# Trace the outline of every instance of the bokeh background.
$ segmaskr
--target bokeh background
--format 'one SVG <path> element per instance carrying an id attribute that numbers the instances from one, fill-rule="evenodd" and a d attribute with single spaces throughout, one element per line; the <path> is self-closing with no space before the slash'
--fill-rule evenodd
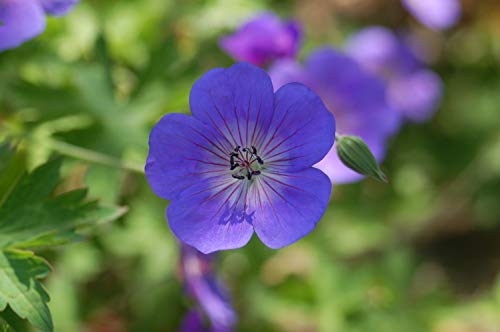
<path id="1" fill-rule="evenodd" d="M 89 187 L 90 196 L 106 204 L 128 206 L 128 213 L 117 221 L 98 227 L 87 241 L 42 253 L 52 263 L 53 271 L 45 283 L 49 290 L 56 331 L 176 331 L 192 303 L 185 295 L 178 274 L 178 244 L 163 218 L 167 203 L 154 196 L 140 170 L 146 158 L 148 131 L 165 112 L 189 112 L 188 97 L 191 84 L 209 68 L 230 66 L 234 61 L 218 48 L 218 39 L 236 28 L 248 16 L 269 9 L 285 18 L 296 17 L 305 27 L 301 59 L 313 48 L 326 44 L 340 47 L 350 34 L 365 26 L 377 24 L 418 34 L 432 50 L 433 68 L 443 78 L 445 90 L 442 103 L 432 120 L 424 124 L 408 124 L 391 141 L 383 168 L 390 179 L 389 185 L 369 179 L 359 183 L 334 187 L 329 209 L 313 233 L 295 244 L 278 251 L 270 250 L 255 238 L 243 249 L 220 253 L 217 264 L 219 276 L 228 284 L 239 319 L 237 331 L 333 331 L 350 332 L 365 331 L 500 332 L 500 3 L 496 0 L 462 0 L 463 15 L 457 26 L 445 32 L 434 32 L 421 26 L 396 0 L 312 0 L 282 1 L 246 0 L 175 1 L 169 0 L 84 0 L 65 18 L 50 19 L 46 33 L 16 50 L 0 54 L 0 131 L 20 138 L 23 160 L 32 169 L 54 154 L 64 154 L 65 188 Z"/>

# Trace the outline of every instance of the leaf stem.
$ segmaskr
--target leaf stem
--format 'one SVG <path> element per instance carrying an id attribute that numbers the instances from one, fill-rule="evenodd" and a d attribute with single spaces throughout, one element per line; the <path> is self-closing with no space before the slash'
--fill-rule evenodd
<path id="1" fill-rule="evenodd" d="M 143 174 L 144 172 L 143 165 L 133 162 L 124 161 L 92 150 L 87 149 L 64 142 L 56 140 L 51 139 L 50 141 L 51 147 L 53 150 L 63 155 L 90 162 L 126 170 L 134 172 Z"/>

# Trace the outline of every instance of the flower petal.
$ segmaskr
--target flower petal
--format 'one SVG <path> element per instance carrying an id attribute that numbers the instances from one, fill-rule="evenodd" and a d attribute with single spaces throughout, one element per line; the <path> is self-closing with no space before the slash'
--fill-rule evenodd
<path id="1" fill-rule="evenodd" d="M 256 143 L 260 150 L 261 156 L 268 167 L 292 170 L 298 170 L 310 167 L 322 159 L 330 149 L 333 144 L 335 135 L 335 120 L 332 114 L 328 111 L 319 97 L 306 86 L 299 83 L 290 83 L 280 88 L 275 94 L 275 114 L 271 122 L 271 129 L 268 134 L 263 140 Z"/>
<path id="2" fill-rule="evenodd" d="M 268 72 L 271 78 L 275 92 L 284 85 L 290 83 L 297 82 L 309 86 L 307 80 L 307 76 L 302 67 L 297 61 L 289 59 L 279 60 L 273 63 L 269 69 Z"/>
<path id="3" fill-rule="evenodd" d="M 373 26 L 361 30 L 350 37 L 346 45 L 346 49 L 347 53 L 363 66 L 369 70 L 383 77 L 388 78 L 401 73 L 408 72 L 418 69 L 421 65 L 418 55 L 402 38 L 396 35 L 390 30 L 384 27 L 377 26 Z M 412 47 L 418 48 L 417 45 Z"/>
<path id="4" fill-rule="evenodd" d="M 458 0 L 402 0 L 403 5 L 423 24 L 431 29 L 440 30 L 446 29 L 452 26 L 457 22 L 461 15 L 460 5 Z"/>
<path id="5" fill-rule="evenodd" d="M 190 105 L 193 116 L 204 123 L 215 128 L 219 133 L 225 137 L 225 144 L 228 149 L 232 149 L 236 146 L 248 147 L 255 144 L 255 141 L 267 131 L 273 112 L 273 105 L 274 99 L 272 83 L 266 72 L 259 68 L 247 63 L 238 63 L 227 69 L 218 68 L 210 71 L 200 78 L 193 86 L 190 96 Z"/>
<path id="6" fill-rule="evenodd" d="M 249 196 L 249 205 L 255 208 L 255 219 L 253 223 L 256 233 L 263 243 L 272 248 L 281 248 L 294 242 L 311 232 L 326 210 L 331 192 L 331 184 L 327 176 L 322 172 L 314 168 L 311 168 L 288 174 L 274 173 L 259 177 L 255 187 Z"/>
<path id="7" fill-rule="evenodd" d="M 31 39 L 40 34 L 45 30 L 46 21 L 44 12 L 37 0 L 4 0 L 0 2 L 0 52 L 9 49 L 17 47 L 26 41 Z"/>
<path id="8" fill-rule="evenodd" d="M 403 75 L 394 80 L 390 81 L 388 95 L 389 101 L 393 107 L 403 113 L 405 117 L 414 122 L 423 122 L 431 118 L 439 105 L 442 93 L 442 82 L 438 75 L 431 71 L 424 69 L 407 75 Z"/>
<path id="9" fill-rule="evenodd" d="M 209 318 L 213 326 L 228 327 L 234 325 L 237 319 L 236 313 L 232 307 L 228 292 L 222 283 L 217 279 L 215 274 L 214 259 L 213 255 L 206 255 L 189 246 L 181 244 L 181 270 L 186 287 L 189 295 L 193 296 L 198 303 Z"/>
<path id="10" fill-rule="evenodd" d="M 226 151 L 221 148 L 221 137 L 199 121 L 190 116 L 182 114 L 166 114 L 155 126 L 151 132 L 149 142 L 150 149 L 145 169 L 146 176 L 153 190 L 158 196 L 169 200 L 177 198 L 192 185 L 221 174 L 229 175 L 229 160 Z"/>
<path id="11" fill-rule="evenodd" d="M 246 61 L 258 66 L 262 66 L 269 62 L 279 58 L 295 56 L 298 50 L 301 33 L 301 29 L 297 22 L 282 22 L 279 17 L 271 13 L 263 13 L 258 15 L 246 23 L 235 33 L 220 40 L 220 47 L 234 58 L 240 61 Z"/>
<path id="12" fill-rule="evenodd" d="M 249 241 L 253 233 L 253 225 L 254 213 L 248 211 L 247 198 L 247 188 L 248 182 L 234 179 L 228 174 L 227 178 L 219 176 L 213 179 L 202 180 L 195 183 L 184 192 L 180 199 L 172 201 L 167 210 L 167 218 L 171 229 L 180 240 L 206 254 L 215 251 L 242 247 Z"/>
<path id="13" fill-rule="evenodd" d="M 80 0 L 41 0 L 42 5 L 46 13 L 51 15 L 54 16 L 62 16 L 67 14 L 79 1 Z"/>

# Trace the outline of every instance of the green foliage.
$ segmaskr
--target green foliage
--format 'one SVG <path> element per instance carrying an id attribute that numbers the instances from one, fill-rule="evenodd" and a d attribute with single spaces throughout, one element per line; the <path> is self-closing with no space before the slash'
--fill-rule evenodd
<path id="1" fill-rule="evenodd" d="M 86 202 L 86 190 L 75 190 L 53 196 L 52 194 L 60 181 L 59 172 L 62 163 L 62 159 L 54 159 L 39 167 L 30 173 L 12 177 L 12 165 L 18 162 L 14 150 L 4 146 L 0 149 L 0 182 L 3 186 L 5 196 L 0 207 L 0 311 L 4 311 L 8 305 L 20 317 L 27 320 L 34 326 L 43 331 L 53 331 L 53 325 L 48 306 L 49 296 L 39 281 L 49 273 L 50 268 L 44 259 L 25 249 L 45 248 L 66 243 L 80 239 L 79 230 L 103 221 L 115 219 L 125 211 L 119 208 L 100 207 L 96 202 Z"/>
<path id="2" fill-rule="evenodd" d="M 13 250 L 5 250 L 0 253 L 0 311 L 5 310 L 7 305 L 22 318 L 27 319 L 32 325 L 45 332 L 49 332 L 53 330 L 53 325 L 48 306 L 49 296 L 38 279 L 44 278 L 49 273 L 50 269 L 46 261 L 30 252 Z"/>

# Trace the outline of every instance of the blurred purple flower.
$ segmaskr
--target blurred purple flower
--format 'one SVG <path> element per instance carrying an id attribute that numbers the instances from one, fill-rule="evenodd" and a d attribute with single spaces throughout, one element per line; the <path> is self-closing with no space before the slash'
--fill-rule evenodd
<path id="1" fill-rule="evenodd" d="M 282 22 L 279 17 L 272 13 L 263 13 L 256 16 L 241 26 L 238 31 L 232 35 L 221 38 L 220 43 L 221 48 L 231 55 L 235 60 L 249 62 L 259 66 L 265 65 L 277 59 L 294 57 L 298 52 L 301 34 L 301 27 L 297 22 L 293 21 Z"/>
<path id="2" fill-rule="evenodd" d="M 379 162 L 384 158 L 386 150 L 386 140 L 397 131 L 400 125 L 400 115 L 389 107 L 385 100 L 386 89 L 383 83 L 374 75 L 364 69 L 349 57 L 332 48 L 321 48 L 311 53 L 303 66 L 294 61 L 278 61 L 269 70 L 275 89 L 289 82 L 299 82 L 308 86 L 320 96 L 330 111 L 335 115 L 339 135 L 355 135 L 361 137 L 368 145 Z M 354 182 L 359 180 L 363 177 L 346 167 L 339 159 L 334 146 L 322 161 L 314 165 L 327 174 L 334 184 L 341 184 Z"/>
<path id="3" fill-rule="evenodd" d="M 230 331 L 232 326 L 236 323 L 237 316 L 231 305 L 227 291 L 222 286 L 220 282 L 216 279 L 214 265 L 214 257 L 210 255 L 206 255 L 189 246 L 183 244 L 181 247 L 181 258 L 180 265 L 181 275 L 185 284 L 188 295 L 194 298 L 210 321 L 211 328 L 206 328 L 201 314 L 198 310 L 194 309 L 189 312 L 184 320 L 180 331 Z"/>
<path id="4" fill-rule="evenodd" d="M 435 30 L 441 30 L 446 29 L 454 25 L 459 19 L 461 15 L 461 10 L 459 0 L 402 0 L 403 4 L 410 13 L 423 24 L 429 28 Z"/>
<path id="5" fill-rule="evenodd" d="M 47 14 L 54 16 L 60 16 L 65 15 L 80 1 L 78 0 L 40 0 L 44 9 Z"/>
<path id="6" fill-rule="evenodd" d="M 166 114 L 152 129 L 149 141 L 150 150 L 145 169 L 147 179 L 153 190 L 158 196 L 172 201 L 167 210 L 167 219 L 172 230 L 179 239 L 204 253 L 242 247 L 249 241 L 255 231 L 264 244 L 272 248 L 279 248 L 293 243 L 312 231 L 326 209 L 331 191 L 331 184 L 326 175 L 312 166 L 322 160 L 333 144 L 335 132 L 335 120 L 317 95 L 301 84 L 291 84 L 284 86 L 275 93 L 269 75 L 260 68 L 247 63 L 239 63 L 227 69 L 220 68 L 209 71 L 194 84 L 190 96 L 190 105 L 193 116 L 181 114 Z"/>
<path id="7" fill-rule="evenodd" d="M 45 29 L 46 23 L 45 14 L 59 16 L 67 13 L 78 0 L 0 0 L 0 52 L 9 49 L 14 48 L 42 33 Z"/>
<path id="8" fill-rule="evenodd" d="M 426 68 L 420 56 L 421 52 L 415 44 L 411 45 L 408 41 L 395 35 L 388 29 L 381 27 L 369 27 L 359 32 L 350 38 L 347 44 L 347 52 L 362 65 L 385 80 L 388 86 L 387 100 L 394 109 L 400 112 L 409 120 L 416 122 L 423 122 L 432 117 L 439 105 L 442 94 L 442 83 L 438 75 Z"/>

